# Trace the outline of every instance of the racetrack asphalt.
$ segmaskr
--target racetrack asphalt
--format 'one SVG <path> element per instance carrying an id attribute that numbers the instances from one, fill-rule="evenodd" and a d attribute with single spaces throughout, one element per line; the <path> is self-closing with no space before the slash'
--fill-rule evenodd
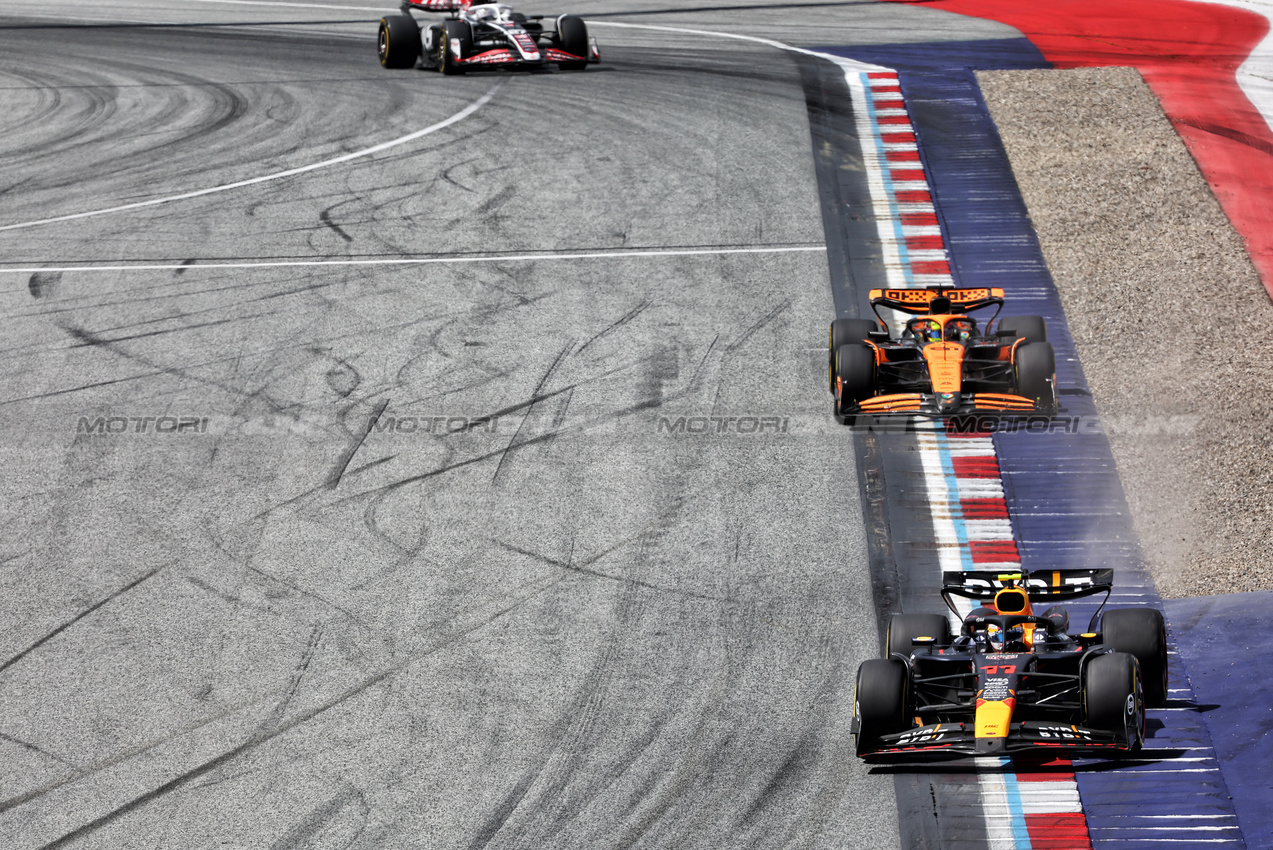
<path id="1" fill-rule="evenodd" d="M 385 73 L 374 61 L 374 15 L 348 5 L 97 3 L 54 20 L 42 4 L 10 3 L 0 24 L 2 227 L 118 207 L 268 176 L 397 140 L 481 104 L 461 121 L 407 143 L 321 169 L 164 204 L 11 229 L 0 234 L 3 267 L 61 267 L 59 272 L 0 274 L 7 365 L 0 402 L 5 543 L 0 641 L 0 846 L 8 847 L 893 847 L 898 839 L 891 778 L 870 776 L 850 752 L 851 679 L 859 661 L 878 652 L 851 438 L 826 416 L 823 337 L 831 303 L 804 98 L 795 59 L 767 46 L 596 26 L 605 64 L 578 75 Z M 932 27 L 934 38 L 1002 33 L 1003 27 L 901 6 L 845 3 L 811 8 L 809 23 L 765 4 L 724 27 L 799 44 L 886 40 Z M 720 12 L 676 10 L 673 26 L 707 27 Z M 375 265 L 384 259 L 477 259 L 463 264 Z M 573 11 L 602 15 L 643 11 L 599 2 Z"/>

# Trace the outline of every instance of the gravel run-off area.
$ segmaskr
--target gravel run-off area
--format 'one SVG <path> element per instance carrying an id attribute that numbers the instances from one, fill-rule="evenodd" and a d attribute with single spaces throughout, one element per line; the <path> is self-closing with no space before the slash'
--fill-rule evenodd
<path id="1" fill-rule="evenodd" d="M 1126 493 L 1145 560 L 1163 597 L 1177 597 L 1273 589 L 1273 305 L 1235 232 L 1150 89 L 1133 68 L 979 72 L 980 84 L 1004 143 L 1056 285 Z"/>

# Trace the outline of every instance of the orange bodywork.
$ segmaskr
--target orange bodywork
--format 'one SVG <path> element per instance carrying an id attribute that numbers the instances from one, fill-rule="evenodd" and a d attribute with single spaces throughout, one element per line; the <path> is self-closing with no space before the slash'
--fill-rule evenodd
<path id="1" fill-rule="evenodd" d="M 1006 738 L 1009 732 L 1009 727 L 1015 706 L 1015 697 L 1009 697 L 1001 701 L 997 700 L 989 701 L 978 698 L 976 702 L 975 727 L 975 737 L 980 738 Z"/>
<path id="2" fill-rule="evenodd" d="M 863 412 L 876 413 L 915 411 L 921 410 L 923 401 L 922 395 L 917 393 L 906 393 L 876 396 L 859 402 L 859 407 Z"/>
<path id="3" fill-rule="evenodd" d="M 1035 410 L 1035 401 L 1022 396 L 1007 394 L 978 393 L 974 395 L 974 404 L 979 408 L 1030 411 Z"/>
<path id="4" fill-rule="evenodd" d="M 952 393 L 959 392 L 961 388 L 962 369 L 965 350 L 963 345 L 953 342 L 934 342 L 924 347 L 923 356 L 927 362 L 933 393 Z"/>

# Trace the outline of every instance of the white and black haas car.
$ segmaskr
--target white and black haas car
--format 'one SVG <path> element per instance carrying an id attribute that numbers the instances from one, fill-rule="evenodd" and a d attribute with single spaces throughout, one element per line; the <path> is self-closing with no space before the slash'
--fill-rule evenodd
<path id="1" fill-rule="evenodd" d="M 378 53 L 381 64 L 387 68 L 427 67 L 437 69 L 446 74 L 460 74 L 475 67 L 538 67 L 554 64 L 565 70 L 579 70 L 601 59 L 595 39 L 589 38 L 584 20 L 574 15 L 561 15 L 546 28 L 542 16 L 527 16 L 516 12 L 508 5 L 493 2 L 473 4 L 468 0 L 407 0 L 401 7 L 401 14 L 381 18 L 378 39 Z M 412 16 L 411 11 L 441 12 L 449 14 L 449 18 L 421 29 Z"/>

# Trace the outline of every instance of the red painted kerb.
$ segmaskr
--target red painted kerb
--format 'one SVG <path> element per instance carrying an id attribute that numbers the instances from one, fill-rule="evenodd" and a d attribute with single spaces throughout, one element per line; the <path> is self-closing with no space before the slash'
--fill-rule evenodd
<path id="1" fill-rule="evenodd" d="M 1236 84 L 1235 72 L 1268 31 L 1268 20 L 1258 14 L 1221 5 L 1173 0 L 1056 0 L 1046 3 L 1017 0 L 937 0 L 924 6 L 1000 22 L 1020 30 L 1056 68 L 1131 66 L 1139 70 L 1187 146 L 1229 218 L 1242 237 L 1267 289 L 1273 295 L 1273 131 Z"/>

